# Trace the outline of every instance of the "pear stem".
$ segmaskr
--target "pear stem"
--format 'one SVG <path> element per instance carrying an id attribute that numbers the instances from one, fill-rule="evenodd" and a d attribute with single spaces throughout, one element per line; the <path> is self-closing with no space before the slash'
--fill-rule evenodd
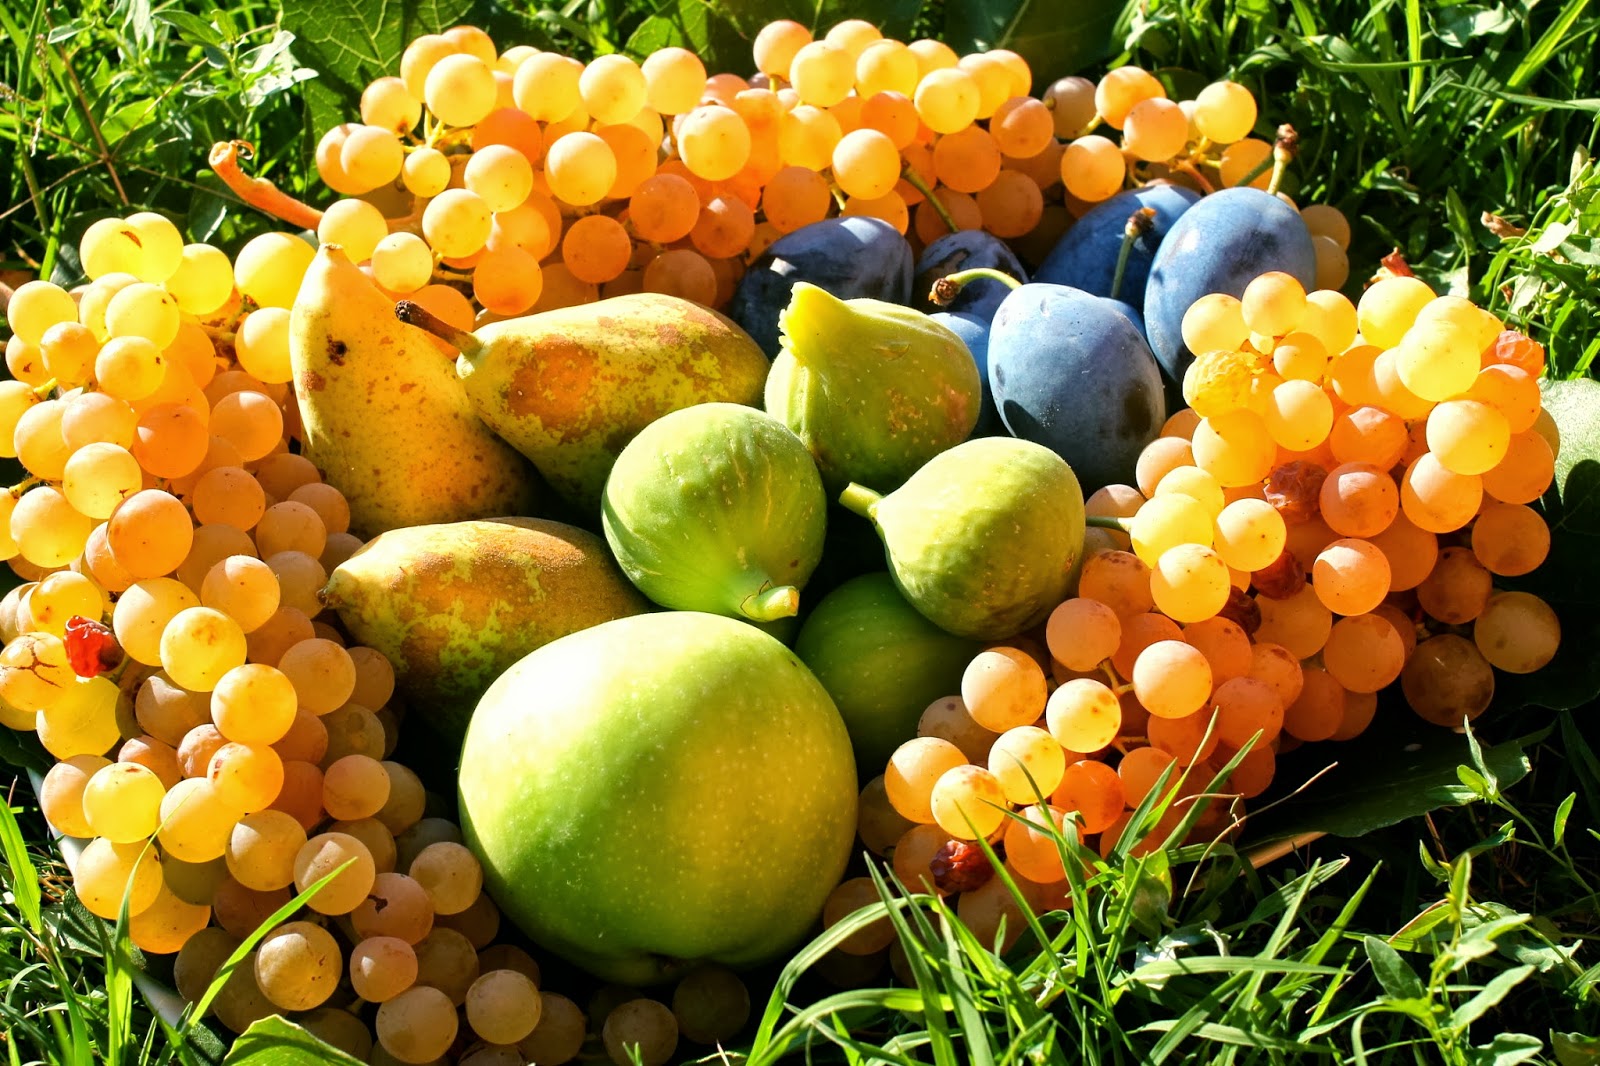
<path id="1" fill-rule="evenodd" d="M 870 519 L 878 503 L 883 499 L 882 495 L 858 483 L 852 482 L 841 493 L 839 499 L 840 504 L 854 513 Z"/>
<path id="2" fill-rule="evenodd" d="M 940 306 L 945 306 L 952 302 L 965 285 L 976 280 L 985 279 L 998 281 L 1013 290 L 1021 287 L 1022 282 L 1007 273 L 993 268 L 978 267 L 961 271 L 942 277 L 935 282 L 930 293 L 930 300 Z"/>
<path id="3" fill-rule="evenodd" d="M 1133 245 L 1138 238 L 1150 232 L 1154 225 L 1155 211 L 1148 207 L 1141 207 L 1131 215 L 1125 227 L 1123 240 L 1120 247 L 1109 297 L 1114 300 L 1120 299 L 1120 291 Z"/>
<path id="4" fill-rule="evenodd" d="M 775 587 L 768 586 L 746 598 L 740 606 L 740 611 L 746 618 L 759 622 L 770 622 L 797 614 L 799 605 L 799 591 L 795 586 L 786 585 Z"/>
<path id="5" fill-rule="evenodd" d="M 413 301 L 401 300 L 395 306 L 395 316 L 401 321 L 420 328 L 438 337 L 459 350 L 470 359 L 476 358 L 482 351 L 484 344 L 469 332 L 457 328 L 445 322 Z"/>
<path id="6" fill-rule="evenodd" d="M 1131 532 L 1133 524 L 1132 519 L 1103 515 L 1090 515 L 1085 517 L 1085 526 L 1111 529 L 1126 533 Z"/>

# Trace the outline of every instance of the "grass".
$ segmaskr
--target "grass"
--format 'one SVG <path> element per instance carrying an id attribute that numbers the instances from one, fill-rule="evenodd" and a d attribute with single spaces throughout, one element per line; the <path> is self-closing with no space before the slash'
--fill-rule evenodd
<path id="1" fill-rule="evenodd" d="M 772 976 L 772 993 L 743 1052 L 725 1061 L 879 1063 L 1574 1063 L 1600 1062 L 1600 971 L 1590 945 L 1600 929 L 1600 773 L 1585 733 L 1590 707 L 1496 712 L 1479 724 L 1487 735 L 1516 737 L 1553 724 L 1526 780 L 1507 790 L 1479 757 L 1460 776 L 1479 801 L 1350 839 L 1321 841 L 1259 869 L 1230 841 L 1136 855 L 1137 829 L 1106 859 L 1059 838 L 1072 878 L 1071 909 L 1041 912 L 1018 893 L 1006 921 L 1017 942 L 1006 952 L 940 899 L 914 893 L 874 866 L 885 902 L 828 931 Z M 1249 83 L 1263 102 L 1263 129 L 1288 120 L 1302 133 L 1290 189 L 1300 202 L 1336 203 L 1354 222 L 1352 295 L 1379 257 L 1395 249 L 1438 289 L 1469 295 L 1547 343 L 1555 376 L 1589 376 L 1600 348 L 1600 93 L 1595 92 L 1600 6 L 1585 0 L 1425 4 L 1417 0 L 1145 0 L 1127 5 L 1118 27 L 1119 55 L 1190 89 L 1224 74 Z M 203 168 L 211 142 L 241 136 L 260 147 L 253 167 L 292 189 L 311 189 L 312 112 L 302 67 L 274 4 L 92 0 L 81 6 L 33 0 L 0 8 L 0 144 L 11 159 L 0 219 L 0 270 L 75 280 L 74 239 L 94 217 L 141 208 L 166 211 L 195 236 L 230 248 L 274 224 L 239 207 Z M 178 1041 L 133 984 L 141 960 L 122 927 L 91 918 L 76 902 L 22 779 L 0 826 L 6 861 L 0 923 L 0 1016 L 9 1062 L 206 1061 L 225 1048 L 199 1026 Z M 619 47 L 670 5 L 640 1 L 574 3 L 538 23 L 547 41 L 578 51 Z M 821 979 L 848 933 L 883 917 L 892 922 L 910 982 L 869 979 L 841 991 Z M 943 26 L 945 4 L 925 3 L 917 15 L 922 33 Z M 1154 826 L 1171 798 L 1150 801 L 1135 825 Z"/>

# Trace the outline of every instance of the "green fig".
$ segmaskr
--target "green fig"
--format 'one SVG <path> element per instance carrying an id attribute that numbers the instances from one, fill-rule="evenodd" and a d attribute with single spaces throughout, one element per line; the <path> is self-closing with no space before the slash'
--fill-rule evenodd
<path id="1" fill-rule="evenodd" d="M 487 425 L 533 462 L 555 491 L 588 514 L 597 506 L 610 467 L 624 446 L 642 429 L 668 412 L 706 401 L 758 405 L 769 364 L 763 351 L 730 318 L 690 301 L 662 294 L 637 293 L 492 323 L 470 333 L 453 328 L 407 300 L 395 306 L 396 316 L 435 334 L 461 351 L 456 368 L 474 408 Z"/>
<path id="2" fill-rule="evenodd" d="M 945 632 L 914 609 L 898 591 L 890 574 L 879 571 L 851 579 L 823 597 L 804 621 L 794 646 L 796 653 L 833 697 L 850 735 L 858 769 L 868 777 L 878 774 L 898 745 L 915 736 L 920 717 L 931 703 L 960 691 L 961 678 L 968 663 L 981 647 L 979 642 Z"/>
<path id="3" fill-rule="evenodd" d="M 973 358 L 955 332 L 913 309 L 869 298 L 841 300 L 819 287 L 803 282 L 794 287 L 788 307 L 780 314 L 781 348 L 765 385 L 765 408 L 796 433 L 812 453 L 827 485 L 835 491 L 852 481 L 895 488 L 932 457 L 966 439 L 976 425 L 981 401 L 980 381 Z"/>
<path id="4" fill-rule="evenodd" d="M 423 715 L 446 737 L 459 740 L 478 698 L 505 669 L 533 650 L 560 637 L 612 619 L 645 613 L 650 606 L 622 576 L 602 540 L 588 531 L 542 519 L 504 518 L 412 527 L 390 531 L 371 540 L 332 572 L 321 596 L 359 642 L 382 652 L 394 666 L 398 688 L 415 713 Z"/>
<path id="5" fill-rule="evenodd" d="M 602 499 L 602 530 L 619 564 L 638 589 L 656 603 L 672 609 L 700 611 L 764 622 L 795 615 L 800 591 L 821 559 L 827 500 L 813 460 L 801 442 L 780 422 L 759 410 L 732 403 L 705 403 L 668 413 L 640 432 L 622 451 L 611 470 Z"/>
<path id="6" fill-rule="evenodd" d="M 1006 639 L 1040 622 L 1068 595 L 1082 556 L 1086 513 L 1081 488 L 1072 468 L 1049 448 L 1013 437 L 992 437 L 967 441 L 933 458 L 894 492 L 884 496 L 859 484 L 850 484 L 839 498 L 846 508 L 871 519 L 880 534 L 896 587 L 919 612 L 947 632 L 980 640 Z"/>
<path id="7" fill-rule="evenodd" d="M 304 453 L 349 501 L 352 530 L 365 538 L 399 527 L 531 512 L 537 500 L 537 478 L 525 459 L 487 428 L 473 411 L 464 387 L 424 333 L 393 319 L 390 302 L 336 244 L 325 244 L 317 253 L 303 279 L 290 315 L 289 344 L 295 394 L 303 427 Z"/>

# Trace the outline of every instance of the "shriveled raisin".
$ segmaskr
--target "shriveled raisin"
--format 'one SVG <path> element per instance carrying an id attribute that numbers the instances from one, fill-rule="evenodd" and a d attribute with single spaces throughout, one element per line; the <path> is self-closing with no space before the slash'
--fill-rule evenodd
<path id="1" fill-rule="evenodd" d="M 986 854 L 974 841 L 949 840 L 936 852 L 929 865 L 936 886 L 940 892 L 965 892 L 975 890 L 989 881 L 993 874 L 993 868 Z"/>
<path id="2" fill-rule="evenodd" d="M 1248 636 L 1253 636 L 1260 625 L 1262 620 L 1260 608 L 1252 597 L 1236 586 L 1232 586 L 1229 591 L 1228 600 L 1219 612 L 1218 616 L 1229 620 L 1240 626 Z"/>
<path id="3" fill-rule="evenodd" d="M 1304 569 L 1293 553 L 1286 549 L 1280 555 L 1277 560 L 1262 569 L 1252 573 L 1251 581 L 1258 594 L 1275 599 L 1285 599 L 1298 593 L 1307 584 Z"/>
<path id="4" fill-rule="evenodd" d="M 1276 509 L 1287 524 L 1302 523 L 1318 516 L 1320 512 L 1320 496 L 1323 484 L 1328 475 L 1326 470 L 1316 464 L 1301 460 L 1295 460 L 1274 468 L 1268 477 L 1264 492 L 1265 499 Z"/>

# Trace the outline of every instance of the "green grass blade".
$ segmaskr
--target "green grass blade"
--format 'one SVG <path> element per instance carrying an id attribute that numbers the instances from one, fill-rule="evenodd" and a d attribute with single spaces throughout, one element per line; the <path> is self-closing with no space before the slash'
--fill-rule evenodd
<path id="1" fill-rule="evenodd" d="M 268 918 L 241 943 L 223 964 L 199 1001 L 186 1011 L 176 1028 L 176 1035 L 180 1046 L 187 1041 L 188 1035 L 197 1021 L 205 1015 L 210 1005 L 238 964 L 273 929 L 296 913 L 324 887 L 351 865 L 356 860 L 350 859 L 311 885 L 282 906 Z"/>
<path id="2" fill-rule="evenodd" d="M 37 869 L 28 853 L 22 832 L 8 800 L 0 805 L 0 846 L 6 859 L 7 881 L 17 908 L 28 928 L 37 936 L 43 933 L 41 903 L 42 897 Z"/>

